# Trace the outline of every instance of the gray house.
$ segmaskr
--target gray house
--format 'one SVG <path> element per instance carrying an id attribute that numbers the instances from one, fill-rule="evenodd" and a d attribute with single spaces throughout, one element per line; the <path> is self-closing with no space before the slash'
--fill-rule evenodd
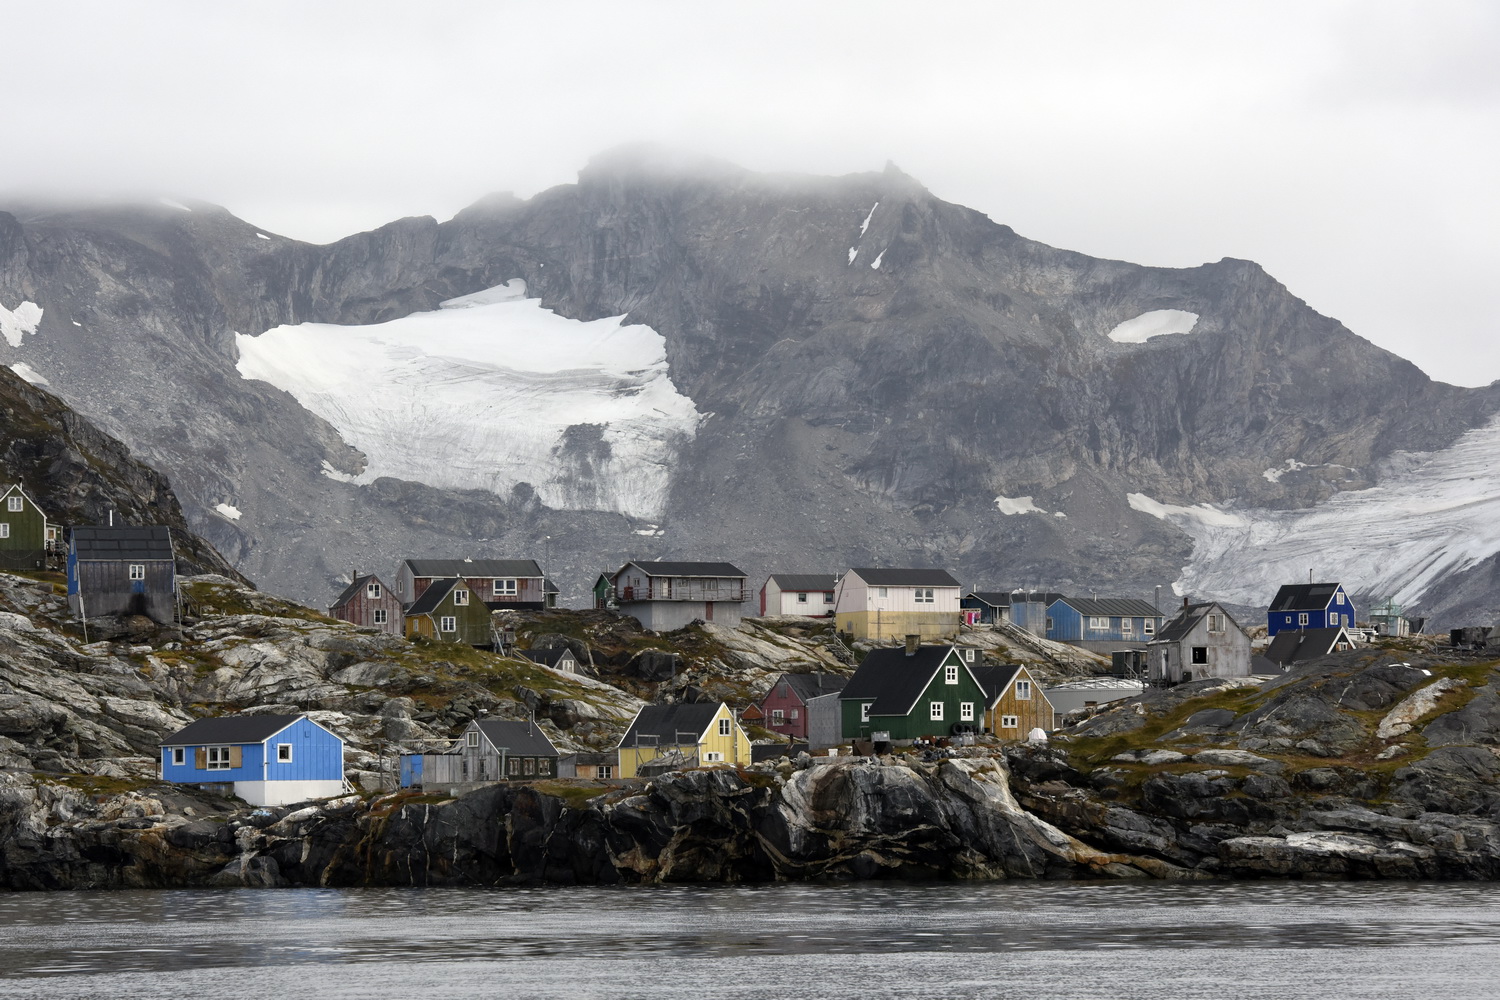
<path id="1" fill-rule="evenodd" d="M 1251 673 L 1250 639 L 1222 606 L 1215 602 L 1195 604 L 1185 604 L 1176 617 L 1162 626 L 1147 647 L 1147 681 L 1152 684 L 1169 685 L 1210 677 L 1248 677 Z"/>
<path id="2" fill-rule="evenodd" d="M 66 569 L 69 610 L 83 618 L 105 615 L 145 615 L 162 624 L 175 621 L 177 595 L 173 544 L 168 526 L 80 526 L 69 531 Z"/>

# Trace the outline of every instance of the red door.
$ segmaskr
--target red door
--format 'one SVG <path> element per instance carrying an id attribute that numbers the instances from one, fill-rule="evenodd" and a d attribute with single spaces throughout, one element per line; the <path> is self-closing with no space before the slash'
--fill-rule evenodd
<path id="1" fill-rule="evenodd" d="M 705 602 L 705 611 L 704 620 L 709 622 L 713 621 L 713 616 L 714 602 Z"/>

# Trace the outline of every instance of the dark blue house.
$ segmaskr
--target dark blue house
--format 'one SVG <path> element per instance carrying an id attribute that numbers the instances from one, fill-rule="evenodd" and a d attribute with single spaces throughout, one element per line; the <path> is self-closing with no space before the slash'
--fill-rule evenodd
<path id="1" fill-rule="evenodd" d="M 1281 586 L 1267 611 L 1268 636 L 1274 636 L 1285 630 L 1354 627 L 1356 612 L 1353 603 L 1340 583 L 1325 582 Z"/>
<path id="2" fill-rule="evenodd" d="M 1061 597 L 1049 604 L 1046 639 L 1067 642 L 1105 641 L 1114 642 L 1149 642 L 1161 627 L 1164 617 L 1158 609 L 1144 600 L 1124 598 L 1087 598 Z"/>
<path id="3" fill-rule="evenodd" d="M 198 720 L 161 742 L 161 777 L 167 781 L 220 787 L 253 805 L 279 805 L 344 794 L 343 740 L 305 715 L 239 715 Z"/>

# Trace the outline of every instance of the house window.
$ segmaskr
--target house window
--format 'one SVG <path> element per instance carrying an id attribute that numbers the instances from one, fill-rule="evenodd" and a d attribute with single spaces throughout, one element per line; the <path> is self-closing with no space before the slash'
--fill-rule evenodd
<path id="1" fill-rule="evenodd" d="M 873 703 L 861 703 L 860 708 L 860 722 L 868 722 L 870 718 L 870 710 Z"/>
<path id="2" fill-rule="evenodd" d="M 601 779 L 610 779 L 612 776 L 612 765 L 597 765 L 595 769 L 596 778 Z"/>
<path id="3" fill-rule="evenodd" d="M 10 537 L 10 524 L 7 522 L 0 522 L 0 538 L 6 538 Z"/>
<path id="4" fill-rule="evenodd" d="M 877 596 L 884 598 L 888 596 L 888 588 L 884 587 L 878 587 L 877 590 Z"/>
<path id="5" fill-rule="evenodd" d="M 7 497 L 7 510 L 10 512 L 19 512 L 23 510 L 23 498 L 19 496 Z"/>
<path id="6" fill-rule="evenodd" d="M 964 660 L 969 663 L 975 662 L 976 650 L 971 648 L 963 650 Z"/>
<path id="7" fill-rule="evenodd" d="M 831 605 L 835 603 L 835 595 L 831 592 L 825 592 L 823 595 L 823 604 Z"/>
<path id="8" fill-rule="evenodd" d="M 521 759 L 512 757 L 509 761 L 509 774 L 513 776 L 520 776 Z"/>
<path id="9" fill-rule="evenodd" d="M 367 597 L 371 599 L 381 599 L 383 587 L 378 583 L 373 582 L 367 585 Z"/>
<path id="10" fill-rule="evenodd" d="M 915 603 L 935 603 L 934 590 L 931 588 L 916 588 L 914 592 L 914 599 Z"/>
<path id="11" fill-rule="evenodd" d="M 958 684 L 958 667 L 955 665 L 950 665 L 945 668 L 945 684 L 954 685 Z"/>
<path id="12" fill-rule="evenodd" d="M 1211 614 L 1208 618 L 1208 631 L 1211 633 L 1221 633 L 1225 631 L 1225 626 L 1224 622 L 1225 616 L 1221 614 Z"/>
<path id="13" fill-rule="evenodd" d="M 452 616 L 444 616 L 440 618 L 440 631 L 447 633 L 456 632 L 456 618 Z"/>
<path id="14" fill-rule="evenodd" d="M 493 596 L 513 596 L 517 594 L 517 581 L 514 579 L 493 579 Z"/>
<path id="15" fill-rule="evenodd" d="M 1344 596 L 1342 592 L 1336 593 L 1336 603 L 1341 606 L 1345 603 Z M 19 509 L 18 507 L 11 507 L 12 510 Z"/>
<path id="16" fill-rule="evenodd" d="M 1120 621 L 1120 630 L 1122 634 L 1129 634 L 1133 633 L 1133 619 L 1126 617 L 1122 617 Z"/>
<path id="17" fill-rule="evenodd" d="M 1109 624 L 1109 617 L 1090 616 L 1088 626 L 1090 630 L 1108 630 Z"/>
<path id="18" fill-rule="evenodd" d="M 785 720 L 783 709 L 773 709 L 771 713 L 771 722 L 772 726 L 776 726 L 783 725 Z"/>
<path id="19" fill-rule="evenodd" d="M 1029 680 L 1017 680 L 1015 684 L 1015 697 L 1019 700 L 1031 700 L 1031 685 Z"/>
<path id="20" fill-rule="evenodd" d="M 293 756 L 293 744 L 287 743 L 278 743 L 276 760 L 280 763 L 287 763 L 292 762 Z"/>
<path id="21" fill-rule="evenodd" d="M 379 625 L 387 624 L 387 611 L 384 609 L 374 609 L 372 612 L 372 624 Z"/>
<path id="22" fill-rule="evenodd" d="M 453 604 L 456 606 L 467 606 L 469 603 L 469 591 L 460 589 L 453 592 Z"/>
<path id="23" fill-rule="evenodd" d="M 206 747 L 206 766 L 208 770 L 226 770 L 230 768 L 230 747 Z"/>
<path id="24" fill-rule="evenodd" d="M 1288 614 L 1285 618 L 1285 624 L 1292 624 L 1292 617 Z"/>
<path id="25" fill-rule="evenodd" d="M 792 708 L 789 714 L 789 718 L 795 721 L 799 719 L 799 710 L 796 708 Z"/>
<path id="26" fill-rule="evenodd" d="M 719 736 L 729 736 L 731 733 L 732 722 L 728 719 L 720 719 L 718 725 Z"/>
<path id="27" fill-rule="evenodd" d="M 1155 632 L 1155 621 L 1151 618 L 1145 618 L 1143 621 L 1143 628 L 1142 630 L 1144 635 L 1153 635 Z"/>
<path id="28" fill-rule="evenodd" d="M 705 752 L 704 757 L 704 762 L 722 762 L 724 758 L 722 752 Z"/>
<path id="29" fill-rule="evenodd" d="M 470 731 L 465 734 L 466 747 L 477 748 L 479 745 L 479 733 L 475 731 Z"/>
<path id="30" fill-rule="evenodd" d="M 537 760 L 537 771 L 539 775 L 550 775 L 551 771 L 550 760 L 546 758 L 541 758 Z"/>
<path id="31" fill-rule="evenodd" d="M 1307 625 L 1309 622 L 1309 617 L 1308 613 L 1304 612 L 1298 614 L 1298 624 L 1303 625 Z"/>
<path id="32" fill-rule="evenodd" d="M 973 721 L 975 717 L 974 712 L 974 702 L 962 702 L 960 705 L 960 721 Z"/>
<path id="33" fill-rule="evenodd" d="M 705 591 L 717 591 L 719 588 L 719 579 L 706 579 L 704 586 Z"/>
<path id="34" fill-rule="evenodd" d="M 802 604 L 808 603 L 808 594 L 804 592 L 799 592 L 797 595 L 797 603 Z"/>
<path id="35" fill-rule="evenodd" d="M 1196 664 L 1208 664 L 1208 648 L 1203 646 L 1195 646 L 1191 648 L 1191 663 Z"/>
<path id="36" fill-rule="evenodd" d="M 526 775 L 531 775 L 535 774 L 535 767 L 536 763 L 535 759 L 529 757 L 523 759 L 523 773 Z"/>
<path id="37" fill-rule="evenodd" d="M 1019 720 L 1018 716 L 1012 715 L 1004 715 L 1000 717 L 1000 728 L 1007 729 L 1017 729 L 1019 726 Z"/>
<path id="38" fill-rule="evenodd" d="M 183 766 L 185 763 L 185 748 L 181 747 L 176 747 L 171 749 L 171 763 L 175 766 Z"/>
<path id="39" fill-rule="evenodd" d="M 128 579 L 134 581 L 145 580 L 145 568 L 144 564 L 129 564 L 128 569 Z"/>
<path id="40" fill-rule="evenodd" d="M 1054 620 L 1051 616 L 1047 616 L 1045 622 L 1045 629 L 1049 631 L 1054 630 Z"/>
<path id="41" fill-rule="evenodd" d="M 944 703 L 940 701 L 934 701 L 929 704 L 930 717 L 930 721 L 942 721 L 944 717 Z"/>

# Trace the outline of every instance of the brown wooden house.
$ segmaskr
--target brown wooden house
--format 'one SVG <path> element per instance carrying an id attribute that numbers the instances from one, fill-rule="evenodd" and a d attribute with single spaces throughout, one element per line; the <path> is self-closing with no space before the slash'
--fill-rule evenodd
<path id="1" fill-rule="evenodd" d="M 398 567 L 395 582 L 397 596 L 407 606 L 418 600 L 426 589 L 438 581 L 457 577 L 465 581 L 470 591 L 491 610 L 542 610 L 556 606 L 558 591 L 534 560 L 495 559 L 406 559 Z"/>
<path id="2" fill-rule="evenodd" d="M 1001 739 L 1025 739 L 1034 728 L 1049 732 L 1055 727 L 1054 708 L 1025 666 L 1014 664 L 993 666 L 982 665 L 971 668 L 985 692 L 986 700 L 982 716 L 984 729 Z"/>
<path id="3" fill-rule="evenodd" d="M 361 575 L 356 573 L 354 579 L 329 608 L 330 617 L 373 628 L 395 635 L 403 634 L 403 606 L 396 594 L 374 575 Z"/>

